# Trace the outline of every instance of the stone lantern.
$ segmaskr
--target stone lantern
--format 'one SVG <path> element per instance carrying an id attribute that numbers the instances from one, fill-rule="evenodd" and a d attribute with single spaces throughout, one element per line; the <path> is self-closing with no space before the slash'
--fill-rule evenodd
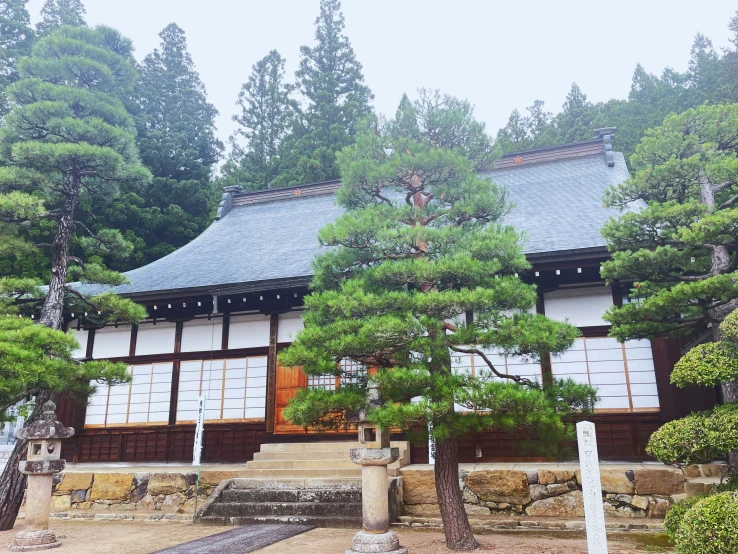
<path id="1" fill-rule="evenodd" d="M 53 475 L 64 470 L 66 461 L 60 458 L 62 439 L 72 437 L 75 429 L 66 427 L 56 419 L 56 405 L 50 401 L 44 404 L 41 417 L 31 424 L 17 433 L 17 437 L 28 441 L 27 459 L 19 463 L 19 470 L 28 476 L 25 512 L 26 529 L 17 533 L 14 542 L 8 549 L 17 552 L 37 551 L 59 547 L 61 543 L 56 540 L 55 532 L 48 530 L 53 478 Z"/>
<path id="2" fill-rule="evenodd" d="M 350 457 L 353 462 L 362 465 L 362 529 L 353 537 L 353 548 L 346 551 L 346 554 L 382 553 L 389 554 L 408 554 L 408 550 L 400 546 L 398 536 L 389 529 L 388 483 L 388 473 L 387 466 L 399 459 L 399 448 L 390 448 L 390 431 L 366 422 L 366 412 L 359 413 L 359 447 L 350 449 Z M 376 405 L 379 401 L 378 389 L 370 384 L 368 392 L 368 401 Z"/>

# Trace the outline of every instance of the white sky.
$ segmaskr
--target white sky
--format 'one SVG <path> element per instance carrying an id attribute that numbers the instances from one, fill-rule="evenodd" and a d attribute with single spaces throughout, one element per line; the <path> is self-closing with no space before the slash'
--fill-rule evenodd
<path id="1" fill-rule="evenodd" d="M 667 66 L 684 71 L 695 33 L 702 32 L 719 48 L 729 45 L 728 23 L 738 7 L 736 0 L 445 0 L 342 0 L 346 32 L 364 69 L 365 80 L 374 92 L 377 111 L 392 115 L 403 92 L 413 93 L 419 87 L 437 88 L 475 103 L 478 118 L 485 122 L 491 135 L 504 125 L 514 107 L 522 111 L 537 98 L 543 99 L 551 112 L 559 109 L 572 82 L 576 81 L 592 101 L 626 97 L 637 61 L 650 72 L 659 73 Z M 237 94 L 255 62 L 275 48 L 287 59 L 287 76 L 291 79 L 298 62 L 300 45 L 312 44 L 319 0 L 85 0 L 88 23 L 112 25 L 134 41 L 139 59 L 159 44 L 159 31 L 173 20 L 185 30 L 192 56 L 213 104 L 219 109 L 218 134 L 225 141 L 233 130 L 232 116 Z M 29 0 L 29 9 L 35 21 L 44 0 Z"/>

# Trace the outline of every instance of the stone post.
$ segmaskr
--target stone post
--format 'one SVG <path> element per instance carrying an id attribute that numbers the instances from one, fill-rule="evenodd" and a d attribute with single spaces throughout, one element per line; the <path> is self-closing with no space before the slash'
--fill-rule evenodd
<path id="1" fill-rule="evenodd" d="M 362 465 L 362 530 L 354 536 L 352 549 L 346 551 L 346 554 L 384 553 L 389 554 L 407 554 L 408 550 L 400 546 L 398 536 L 389 529 L 388 482 L 387 466 L 399 459 L 399 449 L 389 447 L 389 432 L 363 423 L 359 428 L 360 443 L 367 445 L 350 449 L 350 457 L 353 462 Z"/>
<path id="2" fill-rule="evenodd" d="M 596 440 L 595 425 L 590 422 L 583 421 L 576 424 L 582 484 L 585 515 L 585 521 L 588 549 L 588 554 L 608 554 L 606 532 L 597 446 Z"/>
<path id="3" fill-rule="evenodd" d="M 17 433 L 17 437 L 28 440 L 27 460 L 19 463 L 19 470 L 28 476 L 25 510 L 26 529 L 17 533 L 13 544 L 9 546 L 9 551 L 20 552 L 36 551 L 60 547 L 62 542 L 57 541 L 54 532 L 48 529 L 52 491 L 53 475 L 64 470 L 66 461 L 61 458 L 61 440 L 74 435 L 74 428 L 65 428 L 63 424 L 56 420 L 55 404 L 50 401 L 44 404 L 42 414 L 39 419 Z"/>

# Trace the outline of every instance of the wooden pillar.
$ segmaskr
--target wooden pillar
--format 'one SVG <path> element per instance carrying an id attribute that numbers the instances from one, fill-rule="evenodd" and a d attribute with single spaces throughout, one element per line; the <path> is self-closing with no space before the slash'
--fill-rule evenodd
<path id="1" fill-rule="evenodd" d="M 542 355 L 540 360 L 542 372 L 542 380 L 544 387 L 549 387 L 553 385 L 553 374 L 552 370 L 551 357 L 549 353 Z M 536 314 L 545 315 L 544 293 L 538 287 L 537 291 Z"/>
<path id="2" fill-rule="evenodd" d="M 95 329 L 89 329 L 88 332 L 87 343 L 86 348 L 85 359 L 92 359 L 95 335 Z"/>
<path id="3" fill-rule="evenodd" d="M 268 350 L 267 369 L 266 428 L 267 433 L 273 433 L 275 425 L 276 393 L 277 352 L 278 329 L 279 319 L 278 314 L 270 314 L 269 348 Z"/>
<path id="4" fill-rule="evenodd" d="M 137 335 L 138 331 L 138 325 L 134 324 L 131 329 L 130 343 L 129 350 L 129 356 L 133 358 L 136 354 Z"/>
<path id="5" fill-rule="evenodd" d="M 179 382 L 180 376 L 180 360 L 178 358 L 173 361 L 173 366 L 170 396 L 170 407 L 168 425 L 176 425 L 176 420 Z M 175 340 L 174 351 L 175 355 L 181 353 L 181 347 L 183 328 L 183 321 L 177 321 L 175 329 Z M 168 447 L 166 451 L 170 451 Z"/>
<path id="6" fill-rule="evenodd" d="M 222 320 L 222 331 L 221 350 L 228 350 L 229 337 L 230 317 L 230 313 L 224 313 Z"/>

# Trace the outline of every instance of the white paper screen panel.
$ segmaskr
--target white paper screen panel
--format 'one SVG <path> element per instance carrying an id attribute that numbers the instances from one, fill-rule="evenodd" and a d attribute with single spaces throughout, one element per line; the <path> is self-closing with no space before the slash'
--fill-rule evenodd
<path id="1" fill-rule="evenodd" d="M 71 335 L 74 336 L 80 345 L 78 349 L 74 350 L 72 353 L 73 358 L 77 359 L 81 359 L 86 357 L 86 352 L 88 341 L 89 332 L 83 329 L 77 330 L 76 327 L 77 321 L 71 321 L 68 328 Z"/>
<path id="2" fill-rule="evenodd" d="M 613 305 L 612 292 L 609 287 L 592 287 L 590 288 L 562 289 L 544 294 L 544 307 L 546 316 L 557 321 L 563 321 L 567 320 L 572 324 L 580 327 L 599 326 L 608 324 L 602 317 L 608 308 Z"/>
<path id="3" fill-rule="evenodd" d="M 503 374 L 521 376 L 534 381 L 542 382 L 542 369 L 539 363 L 530 358 L 508 355 L 501 351 L 482 349 L 497 371 Z M 451 352 L 452 371 L 459 374 L 478 375 L 482 372 L 491 373 L 489 367 L 481 356 L 455 352 Z M 469 411 L 465 407 L 456 405 L 457 411 Z M 493 375 L 494 381 L 503 379 Z"/>
<path id="4" fill-rule="evenodd" d="M 184 322 L 183 327 L 181 347 L 181 352 L 188 352 L 221 350 L 222 340 L 223 323 L 221 318 L 212 318 L 211 320 L 203 319 L 198 319 Z"/>
<path id="5" fill-rule="evenodd" d="M 164 425 L 168 423 L 169 417 L 170 395 L 173 364 L 169 362 L 161 363 L 133 365 L 128 368 L 132 378 L 130 383 L 112 386 L 98 385 L 95 393 L 88 400 L 85 425 L 91 427 L 107 427 L 151 425 Z"/>
<path id="6" fill-rule="evenodd" d="M 291 312 L 284 314 L 280 314 L 278 324 L 277 342 L 284 343 L 293 342 L 298 332 L 304 328 L 302 316 L 302 311 L 298 312 Z"/>
<path id="7" fill-rule="evenodd" d="M 118 327 L 110 326 L 96 330 L 93 347 L 93 358 L 97 359 L 128 356 L 130 351 L 131 327 L 121 325 Z"/>
<path id="8" fill-rule="evenodd" d="M 199 395 L 207 395 L 205 415 L 205 420 L 209 422 L 218 422 L 239 421 L 247 419 L 264 419 L 266 403 L 266 382 L 267 360 L 266 356 L 222 360 L 206 360 L 182 361 L 180 367 L 180 376 L 177 407 L 177 423 L 190 423 L 196 420 Z"/>
<path id="9" fill-rule="evenodd" d="M 159 322 L 155 325 L 148 323 L 139 326 L 136 339 L 136 355 L 144 355 L 168 353 L 173 353 L 175 340 L 176 324 L 167 322 Z"/>
<path id="10" fill-rule="evenodd" d="M 552 371 L 556 378 L 567 378 L 596 387 L 600 399 L 596 407 L 600 411 L 653 411 L 659 408 L 658 395 L 650 341 L 646 340 L 634 340 L 621 344 L 611 337 L 578 338 L 572 348 L 558 357 L 552 358 Z"/>
<path id="11" fill-rule="evenodd" d="M 269 346 L 269 333 L 270 321 L 269 317 L 262 315 L 246 315 L 242 316 L 232 316 L 229 325 L 229 339 L 228 343 L 229 349 L 264 347 Z"/>

